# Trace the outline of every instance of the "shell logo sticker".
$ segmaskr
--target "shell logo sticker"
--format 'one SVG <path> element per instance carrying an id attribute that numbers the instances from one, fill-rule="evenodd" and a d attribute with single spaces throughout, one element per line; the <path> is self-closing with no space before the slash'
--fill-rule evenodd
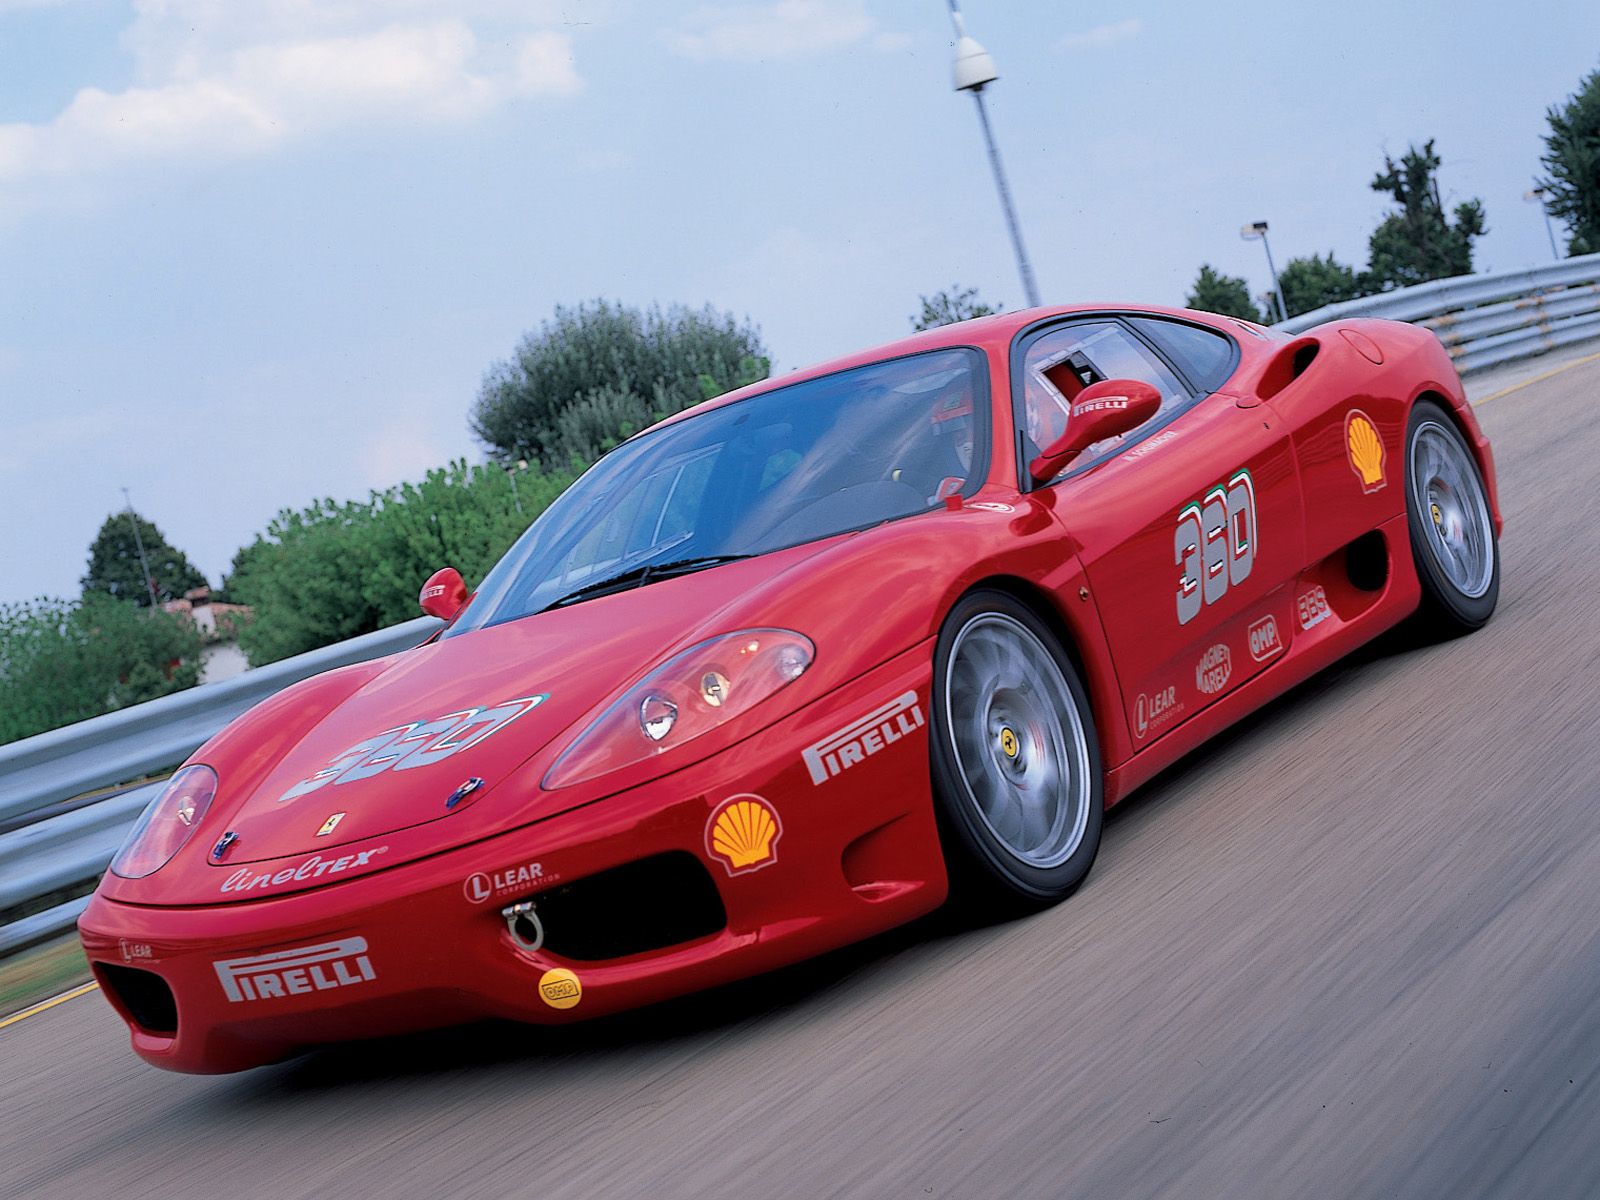
<path id="1" fill-rule="evenodd" d="M 564 968 L 555 968 L 546 971 L 541 977 L 538 986 L 540 997 L 550 1007 L 563 1010 L 572 1008 L 578 1005 L 582 998 L 582 986 L 579 977 L 571 970 Z"/>
<path id="2" fill-rule="evenodd" d="M 1350 465 L 1359 480 L 1365 493 L 1373 493 L 1383 488 L 1387 482 L 1385 472 L 1386 451 L 1373 421 L 1360 409 L 1351 409 L 1347 414 L 1345 425 L 1345 442 Z"/>
<path id="3" fill-rule="evenodd" d="M 775 809 L 761 797 L 751 794 L 733 796 L 713 810 L 707 823 L 706 842 L 708 852 L 723 863 L 730 876 L 756 871 L 776 861 L 776 845 L 782 833 L 781 823 Z"/>

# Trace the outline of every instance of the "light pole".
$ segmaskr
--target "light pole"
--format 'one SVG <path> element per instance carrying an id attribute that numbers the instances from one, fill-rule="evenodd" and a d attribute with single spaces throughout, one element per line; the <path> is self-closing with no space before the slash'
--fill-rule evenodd
<path id="1" fill-rule="evenodd" d="M 1537 184 L 1525 194 L 1523 198 L 1527 201 L 1534 201 L 1539 203 L 1543 213 L 1553 258 L 1559 261 L 1562 257 L 1558 249 L 1548 208 L 1543 204 L 1548 191 L 1543 185 Z"/>
<path id="2" fill-rule="evenodd" d="M 522 459 L 505 470 L 510 483 L 516 509 L 520 517 L 525 516 L 521 503 L 516 483 L 516 477 L 518 473 L 526 471 L 528 467 L 527 459 Z"/>
<path id="3" fill-rule="evenodd" d="M 121 487 L 125 500 L 129 523 L 134 535 L 137 553 L 151 599 L 152 608 L 158 607 L 159 603 L 156 585 L 150 572 L 136 517 L 131 505 L 131 499 L 127 487 Z"/>
<path id="4" fill-rule="evenodd" d="M 967 34 L 957 0 L 948 0 L 951 16 L 957 35 L 954 66 L 954 88 L 958 91 L 970 91 L 975 101 L 1009 232 L 1017 259 L 1025 295 L 1030 307 L 1038 307 L 1041 303 L 997 147 L 982 96 L 983 87 L 999 78 L 993 59 L 978 42 Z"/>
<path id="5" fill-rule="evenodd" d="M 1281 288 L 1267 237 L 1268 221 L 1257 221 L 1241 227 L 1241 238 L 1245 240 L 1255 240 L 1259 238 L 1263 243 L 1273 284 L 1273 290 L 1280 321 L 1287 321 L 1287 315 Z"/>

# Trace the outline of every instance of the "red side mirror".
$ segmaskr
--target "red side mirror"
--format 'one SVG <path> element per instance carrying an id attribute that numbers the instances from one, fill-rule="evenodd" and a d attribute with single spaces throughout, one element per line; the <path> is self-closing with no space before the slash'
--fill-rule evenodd
<path id="1" fill-rule="evenodd" d="M 1094 443 L 1128 432 L 1152 418 L 1160 408 L 1161 396 L 1156 388 L 1144 382 L 1128 379 L 1112 379 L 1093 384 L 1085 388 L 1073 398 L 1067 427 L 1062 436 L 1045 448 L 1028 466 L 1035 482 L 1043 483 L 1057 475 L 1072 458 Z"/>
<path id="2" fill-rule="evenodd" d="M 447 621 L 453 618 L 466 601 L 468 594 L 463 579 L 454 567 L 444 567 L 437 571 L 427 580 L 419 595 L 419 603 L 424 613 Z"/>

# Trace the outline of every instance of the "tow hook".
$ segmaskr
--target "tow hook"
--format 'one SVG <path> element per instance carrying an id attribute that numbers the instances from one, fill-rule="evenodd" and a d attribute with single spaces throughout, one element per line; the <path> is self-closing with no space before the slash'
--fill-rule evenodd
<path id="1" fill-rule="evenodd" d="M 504 907 L 500 915 L 505 919 L 510 937 L 524 951 L 531 953 L 539 951 L 544 939 L 544 931 L 532 901 L 524 901 Z"/>

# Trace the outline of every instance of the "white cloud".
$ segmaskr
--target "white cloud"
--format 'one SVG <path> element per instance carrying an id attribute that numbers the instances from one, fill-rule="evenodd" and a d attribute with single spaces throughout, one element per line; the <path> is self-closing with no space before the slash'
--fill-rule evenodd
<path id="1" fill-rule="evenodd" d="M 52 120 L 0 125 L 0 180 L 84 174 L 124 163 L 232 156 L 259 152 L 283 141 L 344 124 L 468 120 L 519 96 L 564 97 L 582 90 L 571 39 L 567 32 L 529 26 L 557 19 L 556 0 L 457 0 L 135 0 L 136 19 L 122 39 L 136 59 L 136 84 L 117 93 L 86 86 Z"/>
<path id="2" fill-rule="evenodd" d="M 773 3 L 707 6 L 690 13 L 681 30 L 668 36 L 669 45 L 680 54 L 702 61 L 715 59 L 744 62 L 800 57 L 837 50 L 863 41 L 876 31 L 876 23 L 866 12 L 862 0 L 777 0 Z"/>
<path id="3" fill-rule="evenodd" d="M 1139 19 L 1130 19 L 1101 25 L 1082 33 L 1068 35 L 1057 42 L 1057 50 L 1101 49 L 1121 41 L 1132 39 L 1142 33 L 1145 24 Z"/>
<path id="4" fill-rule="evenodd" d="M 582 81 L 578 74 L 570 38 L 561 33 L 546 31 L 529 35 L 522 40 L 516 55 L 516 86 L 523 95 L 571 96 L 582 89 Z"/>

